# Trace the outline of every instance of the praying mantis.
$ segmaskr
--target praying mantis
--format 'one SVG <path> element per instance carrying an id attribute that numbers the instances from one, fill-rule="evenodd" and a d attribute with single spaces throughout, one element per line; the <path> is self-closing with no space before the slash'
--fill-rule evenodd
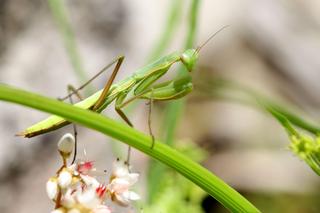
<path id="1" fill-rule="evenodd" d="M 136 99 L 146 99 L 151 101 L 164 101 L 176 99 L 183 97 L 193 90 L 192 78 L 189 75 L 181 78 L 178 78 L 161 83 L 155 84 L 156 81 L 168 72 L 172 65 L 180 62 L 189 72 L 193 71 L 197 61 L 199 52 L 203 46 L 207 44 L 213 37 L 227 26 L 224 26 L 207 39 L 201 46 L 196 49 L 188 49 L 181 53 L 175 52 L 161 58 L 139 69 L 130 76 L 117 83 L 113 84 L 113 82 L 117 74 L 124 59 L 124 56 L 120 56 L 107 65 L 101 72 L 115 64 L 115 67 L 111 75 L 104 88 L 85 99 L 73 105 L 74 106 L 94 111 L 99 113 L 115 100 L 115 110 L 126 123 L 132 127 L 134 127 L 123 111 L 122 108 Z M 55 130 L 67 125 L 70 122 L 61 117 L 53 115 L 46 119 L 35 124 L 16 135 L 29 138 Z M 63 100 L 75 94 L 92 80 L 92 79 L 85 84 L 75 90 L 67 96 L 63 98 Z M 151 133 L 152 139 L 151 149 L 154 145 L 154 138 Z M 128 99 L 127 97 L 130 92 L 134 95 Z"/>

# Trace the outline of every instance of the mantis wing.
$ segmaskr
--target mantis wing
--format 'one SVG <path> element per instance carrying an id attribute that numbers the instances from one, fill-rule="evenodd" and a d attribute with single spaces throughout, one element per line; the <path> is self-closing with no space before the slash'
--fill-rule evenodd
<path id="1" fill-rule="evenodd" d="M 63 118 L 55 115 L 52 115 L 46 119 L 39 122 L 29 127 L 21 132 L 16 134 L 18 136 L 29 138 L 42 134 L 58 129 L 70 123 L 71 122 L 69 122 Z M 101 94 L 102 90 L 100 90 L 89 97 L 75 104 L 74 106 L 85 109 L 90 109 L 98 99 Z"/>

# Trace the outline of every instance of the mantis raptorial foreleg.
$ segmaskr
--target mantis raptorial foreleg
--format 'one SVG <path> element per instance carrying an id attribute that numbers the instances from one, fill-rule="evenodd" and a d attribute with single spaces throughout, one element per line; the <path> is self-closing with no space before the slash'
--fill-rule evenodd
<path id="1" fill-rule="evenodd" d="M 124 92 L 124 93 L 119 96 L 116 100 L 115 109 L 116 111 L 120 116 L 129 126 L 133 127 L 132 123 L 125 114 L 122 109 L 124 107 L 129 103 L 134 100 L 140 98 L 142 94 L 143 96 L 143 91 L 140 95 L 136 95 L 128 100 L 129 101 L 125 101 L 125 99 L 127 95 L 127 91 Z M 137 90 L 143 88 L 144 89 L 148 87 L 152 84 L 162 76 L 162 72 L 160 74 L 147 78 L 138 85 L 134 92 L 136 94 Z M 151 123 L 151 109 L 153 100 L 152 96 L 149 100 L 150 100 L 149 104 L 150 104 L 149 108 L 148 119 L 148 123 L 149 133 L 151 137 L 152 141 L 151 149 L 154 145 L 155 138 L 152 132 Z M 131 148 L 129 145 L 128 150 L 127 161 L 129 164 L 130 160 L 130 156 Z M 153 89 L 151 86 L 151 91 L 153 91 Z"/>
<path id="2" fill-rule="evenodd" d="M 163 101 L 177 99 L 183 96 L 188 93 L 192 90 L 192 84 L 190 76 L 186 76 L 181 78 L 169 81 L 154 85 L 141 93 L 130 98 L 125 101 L 126 94 L 123 94 L 116 102 L 116 110 L 123 119 L 128 121 L 127 123 L 132 126 L 131 122 L 129 120 L 122 110 L 126 106 L 133 101 L 137 99 L 149 99 L 149 109 L 148 122 L 149 132 L 152 141 L 151 148 L 153 148 L 155 139 L 152 132 L 151 123 L 151 111 L 154 100 Z"/>
<path id="3" fill-rule="evenodd" d="M 116 63 L 117 63 L 113 71 L 114 73 L 114 70 L 119 70 L 119 68 L 124 59 L 124 56 L 118 56 L 117 58 L 112 61 L 107 65 L 91 78 L 89 80 L 79 87 L 75 89 L 73 89 L 71 93 L 66 96 L 62 98 L 59 98 L 59 100 L 65 100 L 69 97 L 77 93 L 84 88 L 89 84 L 103 73 L 113 65 Z M 109 85 L 109 90 L 111 85 Z M 112 80 L 113 82 L 113 79 Z"/>

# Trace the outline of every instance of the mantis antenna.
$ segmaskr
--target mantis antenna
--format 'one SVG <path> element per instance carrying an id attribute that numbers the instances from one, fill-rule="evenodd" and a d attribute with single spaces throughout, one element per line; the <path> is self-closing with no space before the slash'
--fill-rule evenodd
<path id="1" fill-rule="evenodd" d="M 198 47 L 196 48 L 196 52 L 199 53 L 202 48 L 219 33 L 231 25 L 226 25 L 222 27 L 214 33 L 202 44 Z"/>

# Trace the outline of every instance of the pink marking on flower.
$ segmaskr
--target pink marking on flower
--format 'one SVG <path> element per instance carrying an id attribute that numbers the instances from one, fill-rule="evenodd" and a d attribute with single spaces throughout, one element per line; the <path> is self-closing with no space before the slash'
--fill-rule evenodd
<path id="1" fill-rule="evenodd" d="M 78 163 L 77 168 L 76 170 L 81 174 L 88 175 L 88 174 L 93 168 L 93 161 L 86 161 Z"/>
<path id="2" fill-rule="evenodd" d="M 100 185 L 97 189 L 96 187 L 96 192 L 99 198 L 102 199 L 103 198 L 105 194 L 107 189 L 105 185 L 101 184 Z"/>

